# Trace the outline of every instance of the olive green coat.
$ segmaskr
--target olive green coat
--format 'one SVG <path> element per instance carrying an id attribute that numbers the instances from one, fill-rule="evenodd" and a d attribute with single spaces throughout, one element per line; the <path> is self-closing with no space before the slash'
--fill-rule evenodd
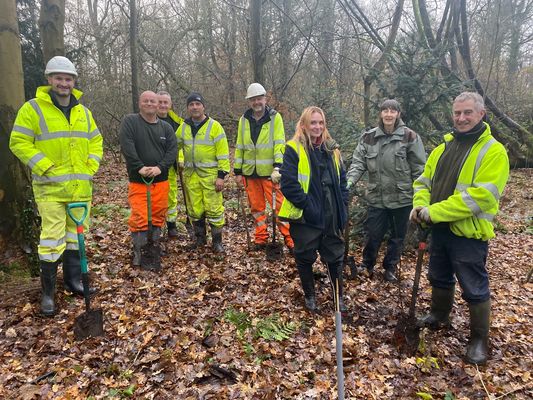
<path id="1" fill-rule="evenodd" d="M 414 180 L 423 173 L 426 156 L 421 138 L 415 132 L 408 128 L 401 121 L 393 134 L 387 134 L 379 127 L 366 131 L 362 136 L 353 154 L 352 163 L 347 174 L 347 181 L 356 184 L 367 170 L 369 178 L 366 195 L 367 200 L 370 206 L 378 208 L 388 208 L 393 209 L 412 205 L 413 191 L 412 185 Z"/>

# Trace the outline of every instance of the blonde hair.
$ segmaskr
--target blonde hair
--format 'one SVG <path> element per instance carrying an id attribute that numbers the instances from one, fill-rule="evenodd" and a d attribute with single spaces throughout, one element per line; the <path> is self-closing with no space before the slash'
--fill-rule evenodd
<path id="1" fill-rule="evenodd" d="M 320 108 L 316 106 L 311 106 L 304 109 L 296 125 L 295 133 L 292 139 L 293 140 L 304 145 L 306 149 L 314 149 L 309 133 L 305 131 L 305 126 L 310 124 L 311 118 L 314 113 L 318 113 L 322 116 L 324 123 L 324 129 L 321 138 L 321 143 L 323 143 L 327 151 L 334 152 L 338 160 L 342 159 L 338 148 L 328 148 L 332 138 L 327 128 L 326 117 L 324 111 Z"/>

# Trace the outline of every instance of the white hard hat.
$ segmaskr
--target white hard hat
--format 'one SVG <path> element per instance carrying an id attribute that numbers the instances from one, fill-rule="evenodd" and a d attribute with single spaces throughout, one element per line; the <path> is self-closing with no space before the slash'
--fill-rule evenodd
<path id="1" fill-rule="evenodd" d="M 78 76 L 76 69 L 74 65 L 68 58 L 61 56 L 55 56 L 49 60 L 46 66 L 45 73 L 46 77 L 47 76 L 54 73 L 63 73 L 72 75 L 76 77 Z"/>
<path id="2" fill-rule="evenodd" d="M 261 84 L 257 83 L 251 83 L 247 90 L 246 100 L 247 99 L 258 96 L 265 95 L 266 95 L 266 91 L 264 87 Z"/>

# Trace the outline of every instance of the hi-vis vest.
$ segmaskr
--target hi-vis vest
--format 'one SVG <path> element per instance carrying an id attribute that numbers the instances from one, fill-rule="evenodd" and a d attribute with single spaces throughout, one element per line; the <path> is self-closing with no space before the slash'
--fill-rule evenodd
<path id="1" fill-rule="evenodd" d="M 179 125 L 183 125 L 184 119 L 171 110 L 168 111 L 168 116 L 175 122 Z M 177 162 L 179 163 L 183 163 L 184 161 L 183 150 L 179 149 L 178 151 L 177 158 Z M 179 126 L 175 133 L 176 135 L 177 140 L 178 138 Z"/>
<path id="2" fill-rule="evenodd" d="M 102 144 L 103 140 L 90 111 L 85 106 L 78 104 L 71 109 L 69 122 L 61 110 L 54 105 L 49 94 L 50 86 L 42 86 L 37 89 L 35 98 L 23 104 L 17 115 L 10 138 L 10 149 L 20 161 L 32 170 L 32 183 L 34 195 L 37 201 L 86 201 L 92 198 L 92 179 L 99 167 L 103 152 Z M 81 91 L 73 89 L 72 95 L 79 99 L 82 95 Z"/>
<path id="3" fill-rule="evenodd" d="M 311 168 L 306 147 L 301 143 L 290 139 L 286 144 L 295 150 L 298 156 L 298 180 L 305 194 L 308 194 L 311 175 Z M 284 197 L 278 216 L 281 218 L 289 220 L 297 220 L 301 218 L 303 214 L 303 210 L 297 207 Z M 340 183 L 340 159 L 339 161 L 336 151 L 334 159 L 338 178 Z"/>
<path id="4" fill-rule="evenodd" d="M 432 223 L 448 222 L 451 230 L 455 235 L 468 238 L 479 239 L 486 241 L 495 236 L 492 222 L 499 209 L 499 199 L 505 187 L 509 174 L 509 161 L 505 147 L 491 135 L 490 127 L 486 124 L 486 128 L 477 141 L 472 147 L 462 166 L 453 195 L 442 201 L 430 205 L 431 190 L 437 165 L 448 143 L 454 138 L 451 134 L 446 134 L 444 138 L 445 142 L 433 150 L 429 157 L 422 175 L 413 182 L 414 193 L 413 206 L 428 206 Z"/>
<path id="5" fill-rule="evenodd" d="M 246 176 L 252 175 L 256 171 L 257 175 L 266 177 L 271 175 L 274 163 L 282 164 L 285 142 L 285 134 L 281 115 L 274 110 L 270 110 L 270 115 L 271 121 L 267 124 L 263 124 L 255 145 L 251 137 L 250 121 L 243 115 L 239 120 L 235 154 L 234 169 L 242 169 L 242 174 Z"/>
<path id="6" fill-rule="evenodd" d="M 185 173 L 195 171 L 199 176 L 204 177 L 210 175 L 217 175 L 218 170 L 229 172 L 229 150 L 226 136 L 221 124 L 210 117 L 207 122 L 203 124 L 195 136 L 193 138 L 191 127 L 184 121 L 179 129 L 178 142 L 178 147 L 183 149 Z"/>

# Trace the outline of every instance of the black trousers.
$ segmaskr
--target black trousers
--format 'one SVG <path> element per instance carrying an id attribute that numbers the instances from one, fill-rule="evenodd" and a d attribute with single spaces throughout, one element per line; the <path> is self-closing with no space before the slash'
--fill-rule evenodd
<path id="1" fill-rule="evenodd" d="M 393 270 L 399 262 L 404 240 L 406 235 L 409 217 L 412 207 L 407 206 L 395 209 L 386 209 L 369 207 L 368 214 L 365 224 L 365 228 L 367 235 L 365 246 L 363 252 L 363 266 L 369 269 L 373 269 L 381 244 L 385 235 L 390 228 L 391 235 L 387 243 L 387 248 L 383 263 L 384 270 Z"/>
<path id="2" fill-rule="evenodd" d="M 320 255 L 322 260 L 327 264 L 330 281 L 334 294 L 336 290 L 335 282 L 339 281 L 339 295 L 342 299 L 342 269 L 344 253 L 344 240 L 341 230 L 336 232 L 329 226 L 330 229 L 323 230 L 296 223 L 291 223 L 290 228 L 290 233 L 294 243 L 294 255 L 305 295 L 314 297 L 314 281 L 312 267 L 317 258 L 317 251 Z"/>
<path id="3" fill-rule="evenodd" d="M 297 265 L 307 265 L 311 266 L 317 260 L 317 251 L 325 263 L 330 264 L 342 263 L 344 255 L 344 239 L 340 229 L 337 233 L 331 232 L 324 232 L 324 230 L 311 227 L 304 224 L 290 223 L 290 233 L 294 243 L 294 255 Z"/>
<path id="4" fill-rule="evenodd" d="M 490 298 L 489 277 L 486 267 L 486 261 L 488 253 L 488 242 L 480 240 L 456 236 L 448 228 L 432 230 L 431 248 L 428 277 L 432 286 L 445 289 L 454 287 L 456 276 L 462 290 L 462 298 L 467 302 L 472 304 L 485 302 Z"/>

